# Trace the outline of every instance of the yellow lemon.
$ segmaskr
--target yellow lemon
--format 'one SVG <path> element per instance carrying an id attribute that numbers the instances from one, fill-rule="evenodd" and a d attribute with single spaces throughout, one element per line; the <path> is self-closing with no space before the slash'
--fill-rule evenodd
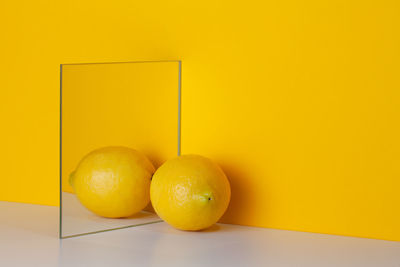
<path id="1" fill-rule="evenodd" d="M 151 182 L 150 191 L 151 202 L 157 214 L 168 223 L 178 229 L 185 230 L 199 230 L 207 228 L 217 222 L 227 209 L 230 199 L 231 192 L 229 182 L 226 176 L 219 166 L 207 158 L 197 155 L 183 155 L 165 162 L 154 174 Z"/>
<path id="2" fill-rule="evenodd" d="M 115 218 L 126 217 L 134 214 L 142 210 L 149 202 L 149 193 L 151 177 L 155 170 L 151 162 L 141 153 L 135 150 L 125 147 L 104 147 L 91 152 L 82 159 L 76 169 L 71 175 L 70 182 L 79 201 L 88 209 L 94 213 L 104 217 Z"/>

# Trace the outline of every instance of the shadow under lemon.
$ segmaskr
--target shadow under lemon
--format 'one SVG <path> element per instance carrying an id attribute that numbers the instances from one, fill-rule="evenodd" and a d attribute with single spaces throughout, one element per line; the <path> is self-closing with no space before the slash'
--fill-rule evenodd
<path id="1" fill-rule="evenodd" d="M 250 225 L 246 223 L 237 223 L 246 220 L 249 218 L 249 214 L 252 214 L 251 208 L 257 200 L 254 197 L 253 189 L 258 185 L 252 184 L 247 170 L 241 164 L 237 163 L 233 160 L 230 161 L 221 159 L 216 161 L 225 173 L 230 183 L 231 189 L 231 197 L 229 205 L 226 211 L 219 221 L 221 223 L 231 223 L 243 225 Z"/>

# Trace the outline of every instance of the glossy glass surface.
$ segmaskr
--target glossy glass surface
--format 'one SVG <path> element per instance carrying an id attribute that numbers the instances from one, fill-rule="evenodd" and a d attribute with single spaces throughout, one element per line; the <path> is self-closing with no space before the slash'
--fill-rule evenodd
<path id="1" fill-rule="evenodd" d="M 150 205 L 143 211 L 128 218 L 114 219 L 105 218 L 94 214 L 85 208 L 79 201 L 69 183 L 69 176 L 74 170 L 79 162 L 86 154 L 95 149 L 107 146 L 126 146 L 143 152 L 157 168 L 166 160 L 180 154 L 180 107 L 181 61 L 153 61 L 151 62 L 93 63 L 65 64 L 61 65 L 60 100 L 60 238 L 66 238 L 91 233 L 136 226 L 160 221 L 159 217 L 153 213 Z"/>

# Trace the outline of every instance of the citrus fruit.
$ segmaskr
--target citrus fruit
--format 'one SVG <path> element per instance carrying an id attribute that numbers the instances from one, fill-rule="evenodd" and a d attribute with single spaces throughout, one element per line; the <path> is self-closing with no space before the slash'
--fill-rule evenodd
<path id="1" fill-rule="evenodd" d="M 150 188 L 150 194 L 151 202 L 157 214 L 165 221 L 177 229 L 186 230 L 201 230 L 209 227 L 218 221 L 224 213 L 228 206 L 230 199 L 231 192 L 229 182 L 226 176 L 219 166 L 209 159 L 198 155 L 183 155 L 165 162 L 155 173 L 153 176 Z"/>
<path id="2" fill-rule="evenodd" d="M 125 147 L 105 147 L 93 151 L 88 154 L 81 160 L 76 169 L 70 176 L 70 183 L 79 201 L 88 209 L 94 213 L 103 217 L 114 218 L 127 217 L 141 211 L 149 202 L 149 193 L 151 177 L 155 170 L 151 162 L 141 153 L 135 150 Z"/>

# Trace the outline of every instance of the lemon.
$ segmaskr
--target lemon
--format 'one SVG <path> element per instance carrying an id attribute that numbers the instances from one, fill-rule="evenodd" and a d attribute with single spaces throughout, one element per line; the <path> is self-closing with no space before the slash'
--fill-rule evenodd
<path id="1" fill-rule="evenodd" d="M 149 202 L 149 193 L 151 177 L 155 170 L 151 162 L 141 153 L 135 150 L 125 147 L 104 147 L 91 152 L 82 159 L 75 170 L 71 175 L 70 182 L 79 201 L 89 210 L 96 214 L 104 217 L 113 218 L 127 217 L 141 211 Z"/>
<path id="2" fill-rule="evenodd" d="M 177 229 L 186 230 L 201 230 L 209 227 L 218 221 L 227 209 L 230 199 L 231 192 L 229 182 L 226 176 L 219 166 L 207 158 L 197 155 L 183 155 L 165 162 L 155 173 L 153 176 L 150 188 L 150 194 L 151 202 L 157 214 L 165 221 Z"/>

